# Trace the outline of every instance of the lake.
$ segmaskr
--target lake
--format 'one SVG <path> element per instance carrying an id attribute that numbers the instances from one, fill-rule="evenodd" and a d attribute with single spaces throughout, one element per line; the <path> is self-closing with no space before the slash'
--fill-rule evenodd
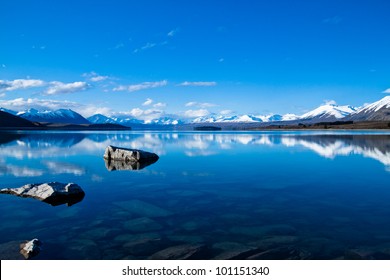
<path id="1" fill-rule="evenodd" d="M 81 201 L 69 206 L 65 204 L 54 206 L 32 198 L 23 198 L 7 194 L 0 194 L 0 250 L 2 259 L 20 258 L 19 245 L 22 241 L 37 238 L 42 241 L 42 250 L 34 259 L 284 259 L 390 259 L 390 132 L 332 131 L 206 132 L 130 132 L 0 132 L 0 188 L 20 187 L 26 184 L 47 182 L 78 183 L 86 193 Z M 120 170 L 110 171 L 102 156 L 108 145 L 146 150 L 160 155 L 158 161 L 139 170 Z"/>

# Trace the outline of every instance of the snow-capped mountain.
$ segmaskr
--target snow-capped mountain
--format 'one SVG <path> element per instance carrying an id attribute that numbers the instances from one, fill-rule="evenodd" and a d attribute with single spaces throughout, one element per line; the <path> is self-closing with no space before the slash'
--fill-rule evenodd
<path id="1" fill-rule="evenodd" d="M 17 112 L 4 108 L 0 108 L 0 112 L 6 112 L 34 122 L 57 123 L 82 124 L 118 124 L 126 126 L 149 125 L 178 125 L 188 123 L 265 123 L 272 122 L 295 121 L 314 122 L 343 120 L 366 121 L 364 120 L 379 121 L 390 120 L 390 96 L 387 96 L 378 101 L 364 106 L 358 109 L 351 106 L 342 106 L 331 104 L 323 105 L 311 111 L 300 116 L 293 114 L 289 114 L 281 115 L 277 114 L 261 115 L 245 114 L 241 115 L 229 115 L 231 116 L 212 114 L 192 119 L 186 118 L 181 119 L 178 115 L 164 115 L 158 118 L 148 120 L 138 119 L 131 115 L 125 114 L 115 114 L 106 116 L 101 114 L 96 114 L 86 119 L 79 114 L 69 109 L 61 109 L 54 111 L 40 111 L 33 109 L 21 112 Z"/>
<path id="2" fill-rule="evenodd" d="M 364 106 L 351 115 L 350 118 L 351 120 L 360 121 L 366 120 L 373 121 L 385 121 L 390 120 L 390 96 L 387 96 L 376 102 Z"/>
<path id="3" fill-rule="evenodd" d="M 212 115 L 208 116 L 195 118 L 192 122 L 193 123 L 235 123 L 246 122 L 244 123 L 253 122 L 262 122 L 264 121 L 260 118 L 252 115 L 241 115 L 225 116 Z"/>
<path id="4" fill-rule="evenodd" d="M 105 116 L 101 114 L 96 114 L 88 118 L 88 121 L 95 124 L 105 124 L 103 123 L 119 124 L 127 126 L 129 126 L 137 124 L 145 124 L 168 125 L 176 125 L 185 123 L 183 121 L 179 119 L 166 116 L 163 116 L 163 117 L 150 120 L 141 120 L 127 115 L 109 116 Z"/>
<path id="5" fill-rule="evenodd" d="M 175 125 L 181 124 L 185 123 L 181 120 L 173 118 L 167 117 L 161 117 L 161 118 L 145 121 L 145 124 L 150 124 L 167 125 Z"/>
<path id="6" fill-rule="evenodd" d="M 304 120 L 311 120 L 316 121 L 323 120 L 330 121 L 334 120 L 341 119 L 355 112 L 356 112 L 356 108 L 355 108 L 351 106 L 342 106 L 331 104 L 327 104 L 319 107 L 311 111 L 300 116 L 299 119 Z"/>
<path id="7" fill-rule="evenodd" d="M 87 118 L 87 119 L 90 123 L 97 124 L 115 123 L 117 122 L 113 119 L 109 117 L 105 116 L 101 114 L 96 114 Z"/>
<path id="8" fill-rule="evenodd" d="M 293 121 L 299 119 L 299 116 L 294 114 L 288 113 L 290 114 L 286 114 L 282 116 L 282 121 Z"/>
<path id="9" fill-rule="evenodd" d="M 51 123 L 76 124 L 89 124 L 89 121 L 79 114 L 70 109 L 61 109 L 53 111 L 39 111 L 35 109 L 28 109 L 30 110 L 17 113 L 17 116 L 21 117 L 30 121 L 36 122 Z"/>
<path id="10" fill-rule="evenodd" d="M 265 122 L 288 121 L 295 120 L 299 117 L 294 114 L 278 115 L 280 114 L 271 114 L 266 116 L 262 115 L 255 116 L 253 115 L 243 115 L 223 116 L 213 115 L 202 117 L 197 118 L 191 121 L 194 123 L 243 123 L 258 122 L 260 123 Z"/>

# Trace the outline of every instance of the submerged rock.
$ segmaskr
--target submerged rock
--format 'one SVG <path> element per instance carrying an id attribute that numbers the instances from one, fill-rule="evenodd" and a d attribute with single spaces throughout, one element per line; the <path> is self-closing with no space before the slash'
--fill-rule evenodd
<path id="1" fill-rule="evenodd" d="M 41 250 L 41 246 L 42 244 L 39 240 L 35 238 L 34 240 L 28 241 L 25 242 L 20 244 L 20 253 L 27 259 L 29 259 L 37 255 L 38 255 Z"/>
<path id="2" fill-rule="evenodd" d="M 151 218 L 156 217 L 165 217 L 173 214 L 171 212 L 158 206 L 139 200 L 134 199 L 134 200 L 115 202 L 113 204 L 123 209 L 132 214 L 134 214 L 138 215 L 142 217 L 147 217 Z"/>
<path id="3" fill-rule="evenodd" d="M 28 184 L 19 188 L 5 188 L 0 190 L 0 193 L 6 194 L 10 194 L 22 197 L 31 197 L 52 205 L 53 206 L 64 204 L 70 206 L 79 202 L 83 200 L 85 194 L 79 185 L 72 183 L 67 183 L 67 184 L 56 182 L 49 182 L 51 183 Z"/>
<path id="4" fill-rule="evenodd" d="M 246 259 L 251 260 L 301 260 L 310 259 L 312 255 L 308 252 L 292 246 L 287 246 L 289 247 L 283 247 L 271 249 L 264 251 L 259 252 L 252 255 L 246 258 Z"/>
<path id="5" fill-rule="evenodd" d="M 200 245 L 186 244 L 182 245 L 180 245 L 167 248 L 157 252 L 151 256 L 150 255 L 149 259 L 154 260 L 177 260 L 194 259 L 198 253 L 200 253 L 204 246 Z"/>
<path id="6" fill-rule="evenodd" d="M 241 255 L 248 253 L 256 249 L 256 247 L 238 243 L 232 242 L 219 242 L 221 243 L 217 243 L 212 246 L 213 249 L 221 251 L 218 255 L 217 255 L 212 259 L 219 260 L 240 259 Z"/>
<path id="7" fill-rule="evenodd" d="M 119 170 L 138 170 L 142 169 L 147 166 L 156 162 L 159 158 L 157 154 L 140 150 L 134 149 L 129 149 L 116 147 L 112 146 L 108 146 L 105 151 L 104 158 L 106 164 L 106 168 L 110 171 Z"/>
<path id="8" fill-rule="evenodd" d="M 127 252 L 134 256 L 148 256 L 161 249 L 161 238 L 157 238 L 149 237 L 145 236 L 144 238 L 135 239 L 127 242 L 123 245 L 123 247 L 126 251 Z"/>
<path id="9" fill-rule="evenodd" d="M 129 231 L 134 232 L 141 232 L 156 231 L 161 229 L 162 227 L 160 224 L 153 220 L 147 217 L 142 217 L 125 222 L 124 227 L 126 229 Z"/>
<path id="10" fill-rule="evenodd" d="M 8 241 L 10 242 L 0 244 L 0 260 L 21 260 L 26 259 L 20 253 L 20 247 L 21 241 Z"/>
<path id="11" fill-rule="evenodd" d="M 359 248 L 348 250 L 344 253 L 344 259 L 353 260 L 389 260 L 390 258 L 390 253 L 389 255 L 386 251 L 384 252 L 379 249 L 381 248 L 377 248 L 373 247 L 374 248 Z"/>

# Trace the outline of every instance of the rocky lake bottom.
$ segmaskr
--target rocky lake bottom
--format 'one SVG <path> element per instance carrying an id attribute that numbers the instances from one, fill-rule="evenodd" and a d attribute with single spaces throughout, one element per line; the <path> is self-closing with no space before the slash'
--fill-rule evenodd
<path id="1" fill-rule="evenodd" d="M 37 238 L 42 243 L 40 252 L 32 259 L 255 259 L 390 259 L 390 134 L 359 132 L 349 133 L 309 132 L 227 133 L 221 132 L 193 133 L 187 132 L 34 133 L 11 133 L 0 136 L 0 166 L 1 188 L 16 188 L 27 184 L 48 182 L 77 183 L 85 191 L 85 196 L 78 202 L 53 206 L 42 201 L 0 193 L 0 259 L 25 259 L 20 252 L 20 243 Z M 138 165 L 109 167 L 102 157 L 108 145 L 144 150 L 156 153 L 159 157 L 158 162 L 143 166 Z"/>

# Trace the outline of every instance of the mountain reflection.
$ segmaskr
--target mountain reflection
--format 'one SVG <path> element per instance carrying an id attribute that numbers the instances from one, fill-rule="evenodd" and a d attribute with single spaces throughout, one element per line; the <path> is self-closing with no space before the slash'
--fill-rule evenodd
<path id="1" fill-rule="evenodd" d="M 105 149 L 108 145 L 137 149 L 141 149 L 156 153 L 160 156 L 176 150 L 190 157 L 209 156 L 218 154 L 241 145 L 257 147 L 255 146 L 276 146 L 308 149 L 325 158 L 334 158 L 340 156 L 359 155 L 377 160 L 390 170 L 390 135 L 360 134 L 328 134 L 324 135 L 309 133 L 304 134 L 291 132 L 287 133 L 273 132 L 264 134 L 260 133 L 198 133 L 186 132 L 182 133 L 170 132 L 93 133 L 92 133 L 63 133 L 0 134 L 0 151 L 2 155 L 0 162 L 0 176 L 6 174 L 24 174 L 24 176 L 39 176 L 43 171 L 33 168 L 10 165 L 6 165 L 6 159 L 9 158 L 21 160 L 26 159 L 45 159 L 45 165 L 48 173 L 57 174 L 64 173 L 78 175 L 85 174 L 85 169 L 70 163 L 51 160 L 59 155 L 65 157 L 73 155 L 90 155 L 103 154 Z M 109 170 L 121 168 L 106 165 Z M 133 169 L 140 169 L 145 166 L 132 166 Z"/>

